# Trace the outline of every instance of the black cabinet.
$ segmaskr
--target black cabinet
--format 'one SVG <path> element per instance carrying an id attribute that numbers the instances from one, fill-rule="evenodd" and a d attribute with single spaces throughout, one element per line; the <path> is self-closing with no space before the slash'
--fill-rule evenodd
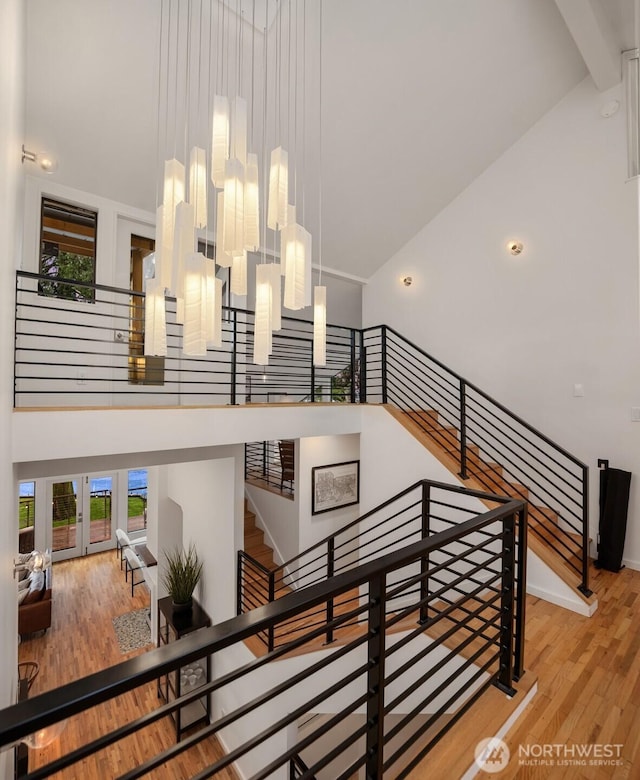
<path id="1" fill-rule="evenodd" d="M 194 599 L 190 611 L 174 611 L 171 597 L 166 597 L 158 600 L 158 646 L 169 644 L 194 631 L 211 625 L 211 619 Z M 158 696 L 166 702 L 170 702 L 203 686 L 211 680 L 210 656 L 206 655 L 160 678 L 158 684 Z M 209 724 L 211 708 L 210 693 L 205 693 L 202 697 L 180 707 L 172 713 L 176 734 L 176 740 L 180 741 L 185 731 Z"/>

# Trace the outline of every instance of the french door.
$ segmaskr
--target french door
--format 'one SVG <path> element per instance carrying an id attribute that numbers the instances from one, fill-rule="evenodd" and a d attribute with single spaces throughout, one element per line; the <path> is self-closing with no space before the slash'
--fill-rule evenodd
<path id="1" fill-rule="evenodd" d="M 57 561 L 89 554 L 112 548 L 115 544 L 115 519 L 116 475 L 109 473 L 85 475 L 71 475 L 47 481 L 48 529 L 47 544 L 52 554 L 52 560 Z"/>

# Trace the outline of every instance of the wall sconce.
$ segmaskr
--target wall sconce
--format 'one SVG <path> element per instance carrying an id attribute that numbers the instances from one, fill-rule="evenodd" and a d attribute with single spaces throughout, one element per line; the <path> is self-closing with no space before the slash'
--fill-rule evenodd
<path id="1" fill-rule="evenodd" d="M 411 276 L 406 276 L 402 278 L 402 282 L 404 286 L 408 287 L 412 285 L 413 280 Z"/>
<path id="2" fill-rule="evenodd" d="M 37 153 L 26 150 L 23 144 L 22 147 L 22 164 L 26 160 L 36 163 L 45 173 L 50 174 L 54 173 L 58 167 L 58 163 L 54 156 L 45 151 L 37 152 Z"/>
<path id="3" fill-rule="evenodd" d="M 523 250 L 523 244 L 519 241 L 512 240 L 507 243 L 507 248 L 510 253 L 515 256 L 520 254 Z"/>

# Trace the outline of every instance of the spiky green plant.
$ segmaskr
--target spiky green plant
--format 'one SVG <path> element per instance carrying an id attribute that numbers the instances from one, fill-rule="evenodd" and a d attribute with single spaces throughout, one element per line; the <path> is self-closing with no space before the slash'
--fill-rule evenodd
<path id="1" fill-rule="evenodd" d="M 187 552 L 183 549 L 175 549 L 169 552 L 164 552 L 167 564 L 166 570 L 164 574 L 163 581 L 168 593 L 175 604 L 186 604 L 191 598 L 194 590 L 202 574 L 203 562 L 199 560 L 195 547 L 192 542 Z"/>

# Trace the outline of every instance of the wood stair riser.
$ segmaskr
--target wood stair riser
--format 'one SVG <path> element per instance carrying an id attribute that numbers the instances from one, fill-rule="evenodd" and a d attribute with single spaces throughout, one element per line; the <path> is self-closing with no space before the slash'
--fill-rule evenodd
<path id="1" fill-rule="evenodd" d="M 582 569 L 582 541 L 579 535 L 558 532 L 559 515 L 548 507 L 528 504 L 529 546 L 547 565 L 571 587 L 579 592 L 580 579 L 576 572 Z M 399 422 L 454 474 L 460 473 L 460 444 L 457 430 L 439 425 L 437 414 L 432 410 L 404 412 L 390 405 L 385 405 L 386 410 Z M 525 487 L 509 481 L 504 477 L 504 471 L 499 465 L 483 461 L 478 446 L 472 445 L 467 448 L 467 477 L 465 484 L 479 490 L 528 501 L 531 495 Z M 562 557 L 556 550 L 558 543 L 554 536 L 563 539 L 561 547 Z M 595 596 L 585 597 L 580 595 L 588 605 L 596 601 Z M 488 508 L 494 508 L 494 504 L 484 502 Z M 443 440 L 449 441 L 450 446 L 443 446 Z"/>

